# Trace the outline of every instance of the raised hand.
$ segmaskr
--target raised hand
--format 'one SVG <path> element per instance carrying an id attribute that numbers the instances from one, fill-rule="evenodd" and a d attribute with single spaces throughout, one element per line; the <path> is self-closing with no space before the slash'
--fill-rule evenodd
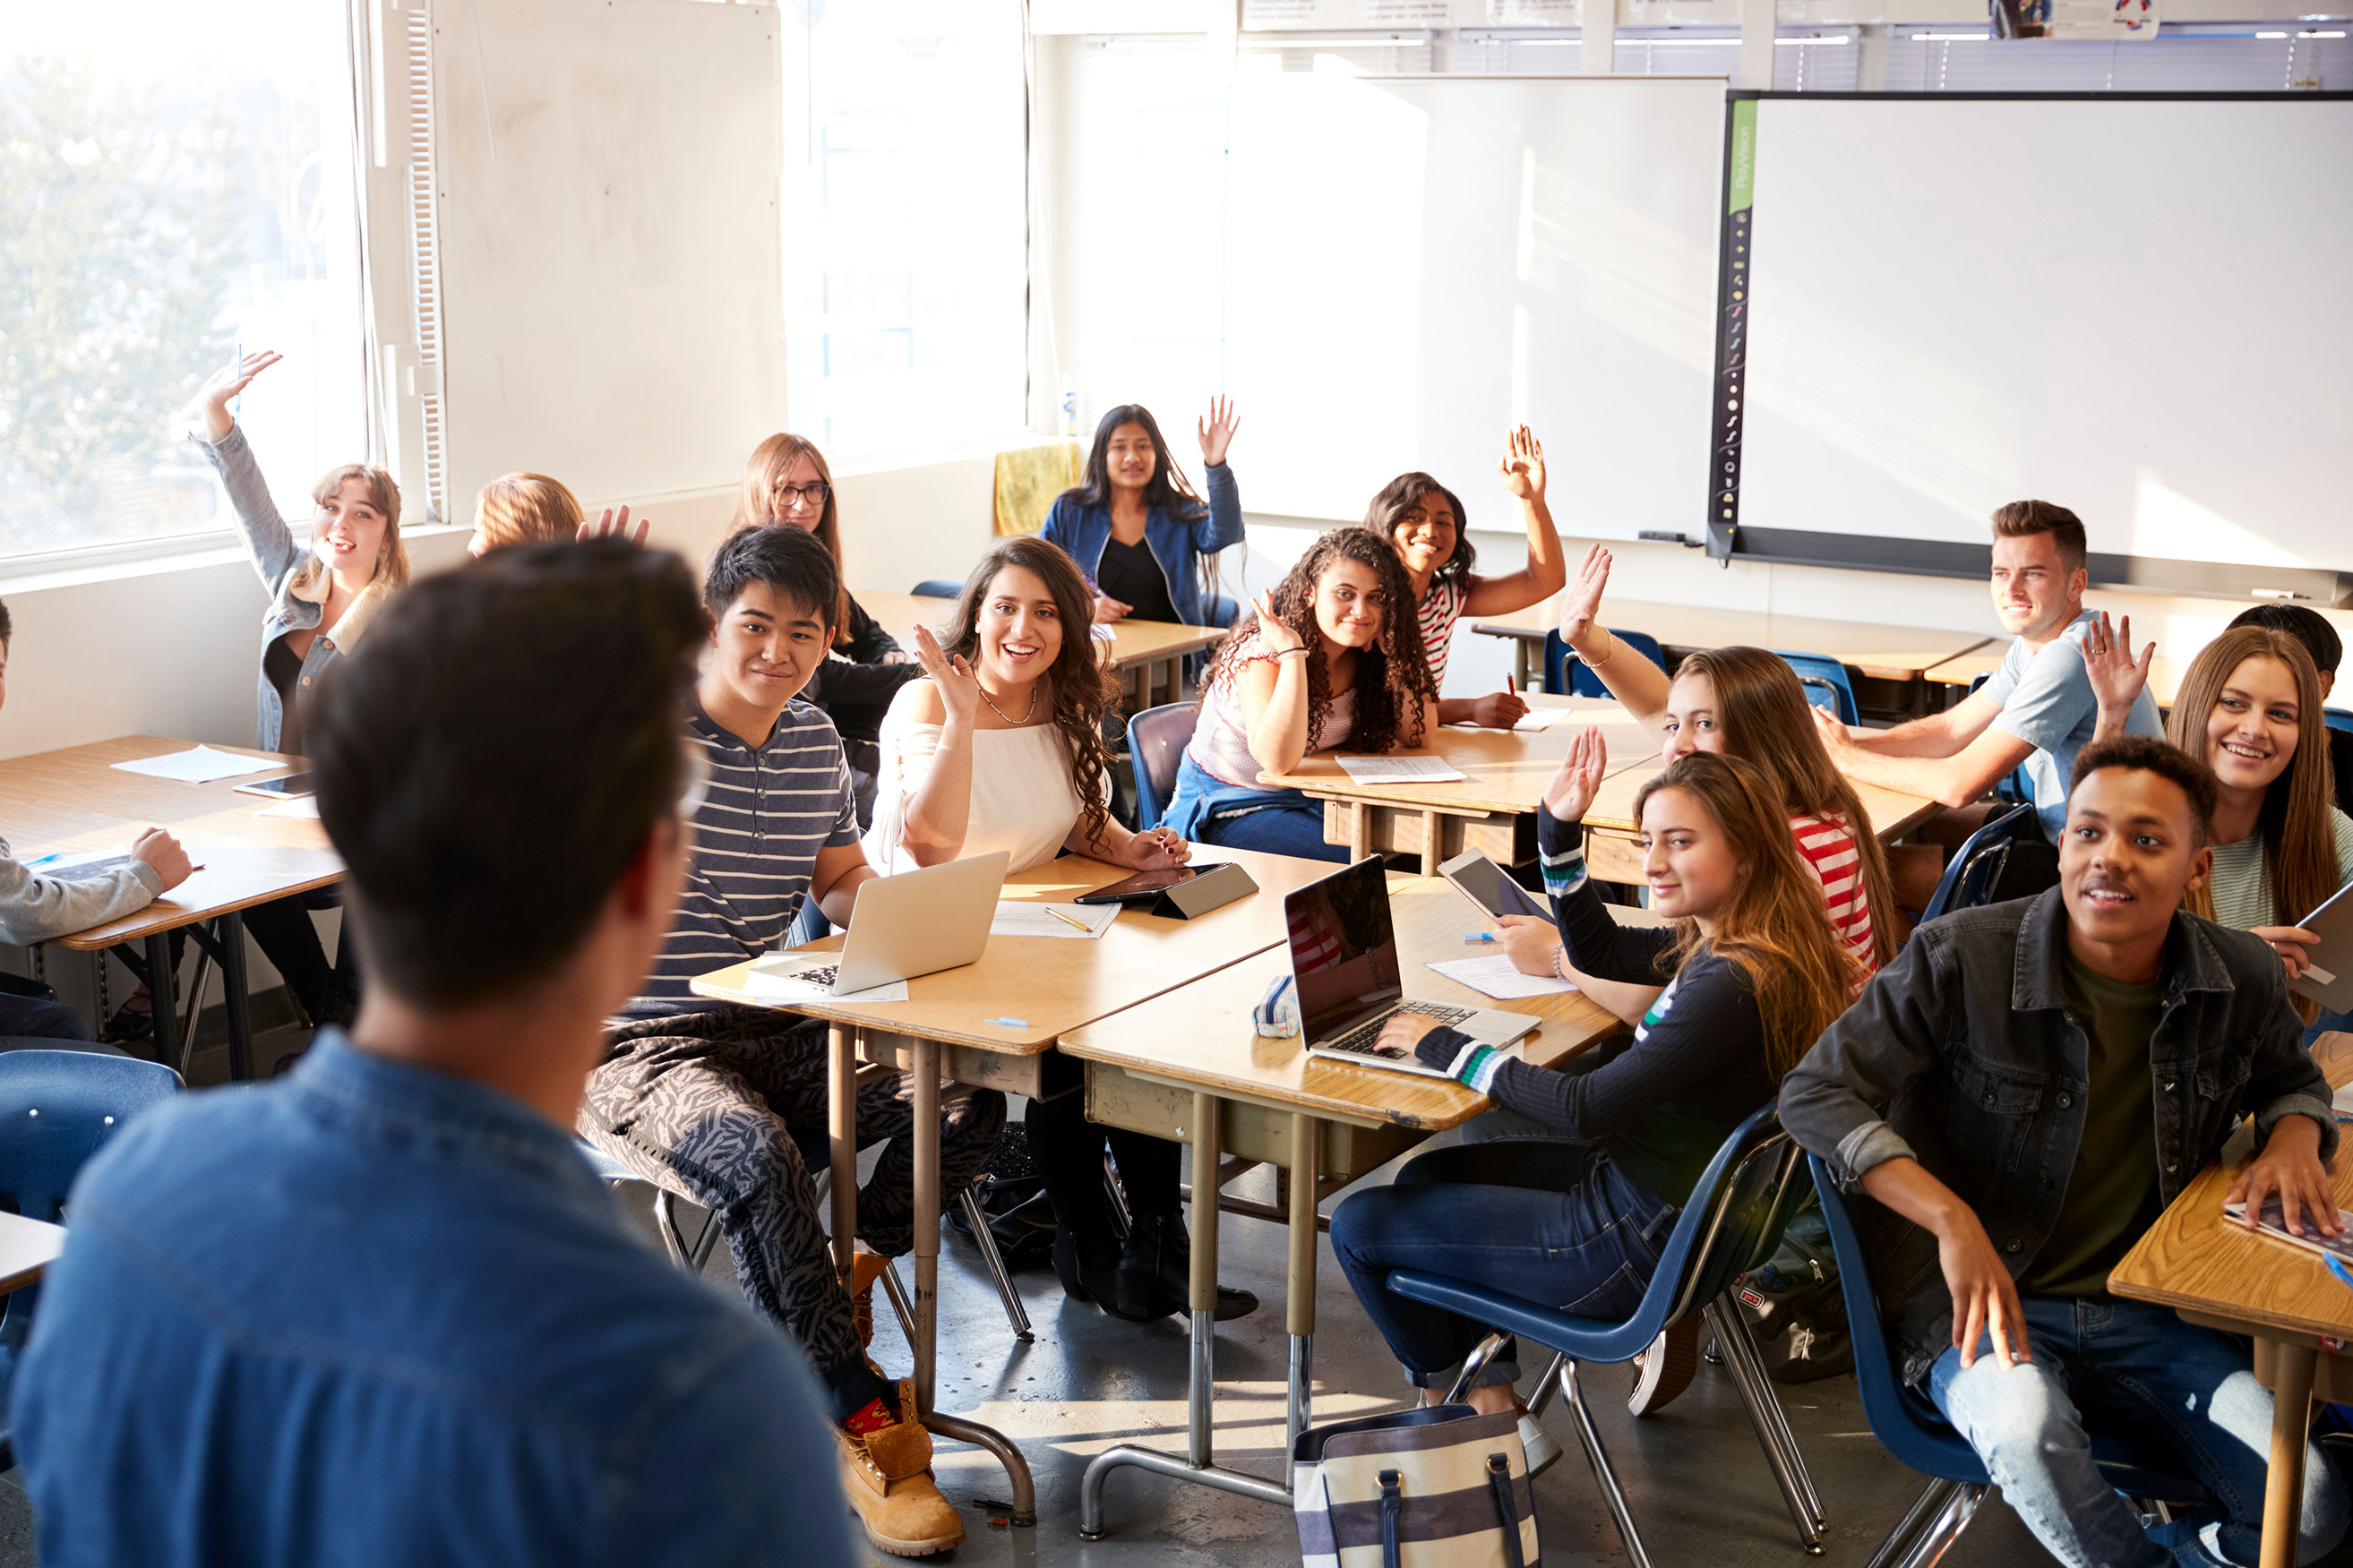
<path id="1" fill-rule="evenodd" d="M 217 369 L 205 381 L 198 395 L 206 416 L 208 439 L 217 443 L 235 425 L 227 406 L 263 371 L 278 363 L 282 356 L 273 351 L 260 351 L 245 356 L 235 365 Z"/>
<path id="2" fill-rule="evenodd" d="M 948 719 L 969 728 L 975 723 L 980 702 L 980 686 L 967 661 L 961 656 L 948 656 L 929 626 L 917 625 L 915 658 L 936 686 Z"/>
<path id="3" fill-rule="evenodd" d="M 617 509 L 603 508 L 597 521 L 591 523 L 584 520 L 576 531 L 575 539 L 580 542 L 607 537 L 623 538 L 631 544 L 642 546 L 646 541 L 649 528 L 649 519 L 639 518 L 632 529 L 628 506 L 625 503 Z"/>
<path id="4" fill-rule="evenodd" d="M 1564 592 L 1561 601 L 1559 629 L 1565 641 L 1576 642 L 1596 620 L 1613 560 L 1609 551 L 1599 543 L 1592 545 Z"/>
<path id="5" fill-rule="evenodd" d="M 1565 823 L 1579 822 L 1595 797 L 1607 768 L 1607 747 L 1600 729 L 1588 725 L 1575 735 L 1543 799 L 1546 809 L 1556 820 Z"/>
<path id="6" fill-rule="evenodd" d="M 2132 655 L 2129 617 L 2124 616 L 2113 629 L 2106 612 L 2099 612 L 2087 627 L 2083 643 L 2083 658 L 2102 713 L 2116 715 L 2120 721 L 2128 712 L 2146 684 L 2154 654 L 2155 643 L 2148 644 L 2137 660 Z"/>
<path id="7" fill-rule="evenodd" d="M 1506 450 L 1497 468 L 1504 486 L 1516 497 L 1524 500 L 1541 499 L 1545 494 L 1547 479 L 1546 465 L 1540 443 L 1525 425 L 1515 426 L 1508 435 Z"/>
<path id="8" fill-rule="evenodd" d="M 1239 419 L 1233 411 L 1231 399 L 1221 396 L 1212 396 L 1208 416 L 1197 423 L 1197 434 L 1205 464 L 1214 467 L 1224 463 L 1230 444 L 1239 428 Z"/>
<path id="9" fill-rule="evenodd" d="M 1261 642 L 1271 654 L 1279 655 L 1304 647 L 1304 639 L 1278 616 L 1272 605 L 1270 592 L 1261 592 L 1255 602 L 1258 612 L 1259 635 Z"/>

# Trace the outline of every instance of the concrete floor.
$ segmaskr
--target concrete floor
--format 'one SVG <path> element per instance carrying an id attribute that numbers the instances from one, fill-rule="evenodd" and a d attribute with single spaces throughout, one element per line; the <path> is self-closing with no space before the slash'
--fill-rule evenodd
<path id="1" fill-rule="evenodd" d="M 1107 1539 L 1089 1544 L 1077 1537 L 1081 1475 L 1095 1453 L 1130 1440 L 1182 1453 L 1186 1436 L 1187 1339 L 1178 1318 L 1137 1326 L 1066 1300 L 1049 1268 L 1016 1275 L 1036 1339 L 1018 1342 L 972 1244 L 949 1226 L 940 1264 L 939 1407 L 990 1424 L 1018 1441 L 1035 1474 L 1040 1523 L 1033 1530 L 992 1526 L 990 1502 L 1010 1497 L 1003 1471 L 986 1452 L 942 1443 L 934 1468 L 943 1490 L 965 1513 L 971 1537 L 949 1561 L 964 1563 L 1227 1568 L 1296 1563 L 1297 1542 L 1286 1510 L 1128 1468 L 1113 1475 L 1105 1490 Z M 1704 1364 L 1694 1386 L 1656 1417 L 1638 1422 L 1626 1413 L 1627 1369 L 1596 1368 L 1586 1380 L 1588 1398 L 1654 1563 L 1799 1566 L 1807 1561 L 1727 1374 Z M 1222 1280 L 1257 1292 L 1260 1310 L 1218 1329 L 1219 1462 L 1272 1479 L 1281 1476 L 1287 1340 L 1283 1331 L 1284 1228 L 1229 1215 L 1222 1219 Z M 1867 1431 L 1851 1376 L 1784 1390 L 1784 1404 L 1828 1515 L 1826 1562 L 1863 1564 L 1919 1491 L 1920 1479 L 1888 1457 Z M 1397 1368 L 1355 1304 L 1325 1239 L 1319 1247 L 1314 1415 L 1321 1422 L 1401 1407 L 1407 1396 Z M 1629 1559 L 1564 1413 L 1556 1406 L 1545 1419 L 1568 1453 L 1535 1483 L 1544 1563 L 1552 1568 L 1624 1563 Z M 1989 1500 L 1945 1562 L 1946 1568 L 2009 1568 L 2050 1561 L 2005 1506 Z M 14 1470 L 0 1476 L 0 1568 L 34 1563 L 30 1504 Z M 910 1366 L 903 1335 L 880 1295 L 875 1355 L 894 1376 Z M 1255 1172 L 1228 1190 L 1271 1199 L 1271 1173 Z M 302 1037 L 282 1031 L 262 1041 L 265 1065 Z M 710 1261 L 713 1284 L 733 1289 L 723 1246 Z M 217 1082 L 219 1065 L 201 1056 L 191 1079 Z M 642 1187 L 633 1194 L 651 1245 L 651 1219 Z"/>

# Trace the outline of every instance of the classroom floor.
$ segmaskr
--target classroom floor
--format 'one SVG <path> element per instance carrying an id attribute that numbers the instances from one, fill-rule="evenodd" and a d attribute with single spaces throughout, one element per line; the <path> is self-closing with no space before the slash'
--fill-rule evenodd
<path id="1" fill-rule="evenodd" d="M 1186 1435 L 1187 1339 L 1177 1317 L 1138 1326 L 1066 1300 L 1048 1267 L 1016 1274 L 1036 1340 L 1018 1343 L 969 1240 L 948 1226 L 941 1260 L 940 1405 L 994 1425 L 1018 1442 L 1035 1473 L 1040 1523 L 1034 1529 L 991 1528 L 984 1500 L 1008 1497 L 1003 1472 L 985 1453 L 943 1443 L 934 1467 L 944 1492 L 965 1511 L 970 1538 L 947 1562 L 965 1564 L 1269 1568 L 1299 1561 L 1288 1513 L 1265 1504 L 1128 1468 L 1113 1474 L 1105 1491 L 1107 1539 L 1089 1544 L 1077 1537 L 1080 1482 L 1088 1459 L 1110 1445 L 1134 1440 L 1181 1453 Z M 1638 1423 L 1626 1413 L 1627 1369 L 1598 1368 L 1586 1382 L 1596 1420 L 1655 1563 L 1796 1568 L 1807 1562 L 1727 1374 L 1704 1364 L 1694 1385 L 1659 1415 Z M 1271 1479 L 1279 1475 L 1287 1347 L 1282 1307 L 1286 1232 L 1270 1222 L 1228 1215 L 1222 1220 L 1222 1279 L 1260 1295 L 1258 1312 L 1219 1327 L 1219 1462 Z M 1828 1513 L 1826 1562 L 1862 1564 L 1918 1493 L 1921 1480 L 1885 1455 L 1868 1433 L 1851 1376 L 1784 1390 L 1784 1405 Z M 1399 1407 L 1406 1395 L 1396 1367 L 1354 1303 L 1325 1239 L 1319 1249 L 1314 1411 L 1319 1421 Z M 1551 1568 L 1623 1563 L 1629 1559 L 1564 1415 L 1556 1406 L 1546 1424 L 1569 1451 L 1536 1482 L 1544 1563 Z M 2005 1506 L 1989 1500 L 1946 1562 L 1946 1568 L 2008 1568 L 2050 1561 Z M 31 1505 L 14 1469 L 0 1477 L 0 1568 L 34 1564 Z M 875 1354 L 895 1373 L 909 1364 L 896 1321 L 879 1298 Z M 263 1065 L 302 1039 L 286 1029 L 257 1041 Z M 1257 1171 L 1228 1190 L 1271 1199 L 1271 1173 Z M 191 1079 L 216 1083 L 225 1065 L 200 1052 Z M 708 1268 L 714 1285 L 733 1289 L 723 1247 Z M 2339 1550 L 2327 1563 L 2353 1565 L 2353 1551 Z M 638 1214 L 652 1246 L 650 1210 Z M 877 1566 L 902 1561 L 871 1552 Z"/>

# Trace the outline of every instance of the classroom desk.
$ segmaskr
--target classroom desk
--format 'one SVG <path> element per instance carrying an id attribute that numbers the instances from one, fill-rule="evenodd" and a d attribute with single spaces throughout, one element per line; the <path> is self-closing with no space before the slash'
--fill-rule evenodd
<path id="1" fill-rule="evenodd" d="M 856 1231 L 855 1070 L 857 1058 L 907 1071 L 913 1082 L 914 1300 L 910 1332 L 918 1408 L 933 1431 L 987 1448 L 1005 1466 L 1014 1489 L 1014 1523 L 1035 1524 L 1034 1484 L 1018 1449 L 995 1430 L 934 1411 L 937 1260 L 940 1243 L 939 1090 L 942 1079 L 1039 1097 L 1078 1085 L 1078 1069 L 1049 1052 L 1060 1037 L 1287 942 L 1282 896 L 1335 870 L 1328 863 L 1198 844 L 1197 862 L 1238 861 L 1261 890 L 1186 922 L 1125 909 L 1101 939 L 993 938 L 979 962 L 910 981 L 908 1002 L 849 1004 L 796 999 L 788 1005 L 744 989 L 750 963 L 738 963 L 691 982 L 699 995 L 818 1017 L 828 1021 L 831 1200 L 836 1264 L 847 1275 Z M 1060 902 L 1132 874 L 1127 869 L 1082 857 L 1067 856 L 1007 879 L 1005 899 Z M 844 939 L 838 933 L 801 951 L 838 951 Z M 1008 1016 L 1015 1008 L 1023 1016 L 1001 1027 L 987 1021 Z"/>
<path id="2" fill-rule="evenodd" d="M 2290 1568 L 2295 1561 L 2300 1496 L 2312 1399 L 2353 1401 L 2353 1358 L 2343 1343 L 2353 1341 L 2353 1293 L 2330 1275 L 2319 1257 L 2226 1224 L 2221 1210 L 2227 1190 L 2252 1158 L 2252 1138 L 2243 1125 L 2213 1163 L 2196 1177 L 2110 1274 L 2109 1288 L 2117 1296 L 2172 1306 L 2185 1320 L 2253 1339 L 2255 1372 L 2276 1397 L 2261 1539 L 2260 1568 Z M 2322 1035 L 2313 1051 L 2333 1089 L 2353 1080 L 2353 1035 Z M 2338 1207 L 2353 1207 L 2353 1161 L 2339 1155 L 2329 1181 Z"/>
<path id="3" fill-rule="evenodd" d="M 1151 705 L 1155 686 L 1166 691 L 1166 700 L 1176 700 L 1182 689 L 1182 660 L 1187 656 L 1217 644 L 1227 634 L 1222 628 L 1129 619 L 1109 623 L 1112 668 L 1130 678 L 1130 699 L 1139 710 Z M 913 652 L 913 628 L 919 624 L 931 626 L 935 633 L 949 620 L 955 601 L 912 595 L 860 592 L 855 596 L 867 612 Z"/>
<path id="4" fill-rule="evenodd" d="M 0 1211 L 0 1295 L 5 1295 L 38 1281 L 60 1253 L 67 1234 L 63 1226 Z"/>
<path id="5" fill-rule="evenodd" d="M 1663 763 L 1652 761 L 1612 771 L 1603 781 L 1583 818 L 1588 874 L 1606 881 L 1641 883 L 1639 825 L 1633 814 L 1634 800 L 1641 786 L 1664 769 Z M 1872 829 L 1885 842 L 1900 837 L 1940 807 L 1936 802 L 1850 778 Z"/>
<path id="6" fill-rule="evenodd" d="M 1990 641 L 1983 633 L 1845 621 L 1783 614 L 1703 608 L 1682 605 L 1604 598 L 1602 624 L 1650 634 L 1672 653 L 1736 644 L 1825 655 L 1838 659 L 1862 676 L 1919 688 L 1927 670 Z M 1527 609 L 1473 624 L 1474 632 L 1513 639 L 1519 684 L 1541 678 L 1541 652 L 1547 632 L 1558 624 L 1558 597 Z"/>
<path id="7" fill-rule="evenodd" d="M 1428 747 L 1392 754 L 1440 757 L 1468 776 L 1461 782 L 1360 784 L 1347 775 L 1333 752 L 1310 755 L 1288 773 L 1261 775 L 1261 783 L 1299 789 L 1324 805 L 1326 841 L 1349 847 L 1352 861 L 1373 852 L 1409 853 L 1420 857 L 1422 876 L 1435 877 L 1440 861 L 1470 849 L 1482 850 L 1500 864 L 1514 865 L 1535 852 L 1518 847 L 1522 831 L 1577 731 L 1588 722 L 1603 729 L 1611 769 L 1632 767 L 1659 756 L 1660 741 L 1613 700 L 1547 696 L 1530 697 L 1531 706 L 1569 709 L 1580 717 L 1534 731 L 1443 726 Z"/>
<path id="8" fill-rule="evenodd" d="M 259 816 L 277 802 L 235 792 L 235 786 L 300 766 L 301 758 L 239 747 L 214 748 L 271 761 L 272 771 L 200 784 L 117 771 L 111 763 L 186 750 L 192 742 L 138 735 L 0 762 L 0 819 L 22 860 L 50 853 L 121 848 L 149 826 L 163 827 L 179 837 L 200 869 L 151 905 L 113 921 L 56 940 L 68 950 L 95 951 L 131 942 L 143 942 L 151 976 L 170 976 L 169 932 L 184 929 L 222 966 L 232 1078 L 252 1077 L 251 1037 L 241 910 L 341 880 L 343 869 L 319 820 Z M 169 984 L 154 984 L 155 1042 L 159 1059 L 185 1070 Z"/>
<path id="9" fill-rule="evenodd" d="M 1290 1341 L 1285 1455 L 1309 1423 L 1319 1201 L 1429 1135 L 1461 1124 L 1491 1103 L 1460 1084 L 1309 1057 L 1303 1040 L 1260 1037 L 1252 1032 L 1252 1009 L 1271 980 L 1287 971 L 1288 952 L 1250 959 L 1061 1038 L 1061 1050 L 1085 1061 L 1090 1120 L 1190 1142 L 1194 1157 L 1188 1451 L 1183 1458 L 1135 1445 L 1115 1446 L 1091 1461 L 1082 1483 L 1081 1535 L 1091 1540 L 1103 1536 L 1102 1489 L 1110 1471 L 1128 1465 L 1288 1507 L 1289 1485 L 1217 1466 L 1213 1451 L 1214 1331 L 1219 1213 L 1214 1195 L 1228 1152 L 1287 1171 L 1289 1241 L 1285 1312 Z M 1463 957 L 1465 923 L 1486 924 L 1451 886 L 1416 881 L 1393 885 L 1391 902 L 1409 995 L 1537 1015 L 1546 1020 L 1523 1047 L 1527 1060 L 1551 1067 L 1620 1031 L 1620 1021 L 1576 992 L 1499 1003 L 1422 966 L 1428 960 Z"/>
<path id="10" fill-rule="evenodd" d="M 1931 667 L 1926 673 L 1929 682 L 1965 689 L 2000 667 L 2008 651 L 2009 642 L 2000 641 Z M 2154 658 L 2146 686 L 2160 709 L 2171 708 L 2189 661 L 2166 658 Z"/>

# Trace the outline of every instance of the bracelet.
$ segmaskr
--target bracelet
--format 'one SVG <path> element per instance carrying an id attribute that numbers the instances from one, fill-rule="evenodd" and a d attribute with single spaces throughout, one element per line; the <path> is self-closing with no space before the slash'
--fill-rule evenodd
<path id="1" fill-rule="evenodd" d="M 1305 657 L 1310 650 L 1303 647 L 1278 651 L 1270 657 L 1278 663 L 1284 658 L 1295 656 Z"/>
<path id="2" fill-rule="evenodd" d="M 1562 969 L 1562 961 L 1566 955 L 1565 946 L 1556 944 L 1551 965 L 1554 977 L 1565 984 L 1573 984 Z"/>
<path id="3" fill-rule="evenodd" d="M 1600 628 L 1609 639 L 1609 652 L 1599 658 L 1586 658 L 1585 661 L 1588 668 L 1597 669 L 1606 665 L 1617 651 L 1618 642 L 1613 634 L 1606 626 Z"/>

